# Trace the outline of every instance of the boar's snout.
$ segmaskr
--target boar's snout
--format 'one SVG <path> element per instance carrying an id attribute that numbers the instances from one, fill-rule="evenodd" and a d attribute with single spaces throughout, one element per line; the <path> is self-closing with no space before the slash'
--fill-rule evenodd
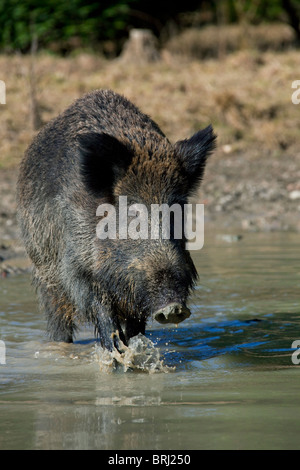
<path id="1" fill-rule="evenodd" d="M 185 306 L 179 303 L 171 303 L 155 312 L 154 315 L 155 320 L 162 324 L 172 323 L 177 324 L 183 321 L 191 315 L 190 310 Z"/>

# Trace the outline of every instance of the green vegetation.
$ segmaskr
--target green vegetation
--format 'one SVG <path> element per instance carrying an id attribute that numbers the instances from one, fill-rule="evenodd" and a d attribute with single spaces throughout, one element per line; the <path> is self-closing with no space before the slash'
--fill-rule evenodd
<path id="1" fill-rule="evenodd" d="M 290 23 L 296 33 L 296 37 L 300 40 L 300 0 L 212 0 L 187 0 L 183 3 L 170 0 L 119 0 L 115 1 L 107 0 L 69 0 L 65 2 L 57 0 L 0 0 L 0 49 L 4 52 L 11 52 L 17 50 L 24 52 L 29 51 L 34 40 L 38 43 L 39 48 L 51 48 L 61 53 L 66 53 L 75 48 L 82 47 L 98 47 L 100 42 L 109 41 L 116 43 L 128 36 L 128 30 L 133 27 L 151 28 L 158 37 L 163 31 L 166 38 L 171 23 L 177 32 L 187 27 L 200 27 L 207 24 L 226 24 L 238 22 L 244 22 L 256 24 L 263 20 L 270 21 L 278 20 Z"/>
<path id="2" fill-rule="evenodd" d="M 102 40 L 118 38 L 120 34 L 124 34 L 128 18 L 129 7 L 132 2 L 131 0 L 114 2 L 108 0 L 99 2 L 95 1 L 71 0 L 64 2 L 53 0 L 45 0 L 41 2 L 37 0 L 0 0 L 0 47 L 6 51 L 17 50 L 26 51 L 30 48 L 33 38 L 37 38 L 40 47 L 46 47 L 59 41 L 59 47 L 63 52 L 71 39 L 77 38 L 78 42 L 74 44 L 83 46 L 87 44 L 92 45 Z"/>

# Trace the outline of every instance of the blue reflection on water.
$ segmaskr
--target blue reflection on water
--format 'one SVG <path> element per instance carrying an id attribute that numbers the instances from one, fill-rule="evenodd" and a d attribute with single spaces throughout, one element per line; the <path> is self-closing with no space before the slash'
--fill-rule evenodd
<path id="1" fill-rule="evenodd" d="M 231 320 L 219 321 L 215 319 L 209 319 L 199 323 L 177 328 L 168 328 L 152 330 L 150 338 L 161 350 L 165 361 L 168 365 L 184 366 L 191 361 L 201 361 L 218 356 L 225 355 L 236 364 L 237 361 L 249 365 L 259 362 L 272 361 L 273 364 L 292 364 L 290 359 L 292 352 L 291 345 L 293 338 L 300 338 L 300 326 L 299 315 L 293 314 L 294 321 L 286 321 L 288 313 L 281 316 L 264 315 L 261 319 L 247 320 Z M 286 353 L 280 355 L 275 353 Z"/>

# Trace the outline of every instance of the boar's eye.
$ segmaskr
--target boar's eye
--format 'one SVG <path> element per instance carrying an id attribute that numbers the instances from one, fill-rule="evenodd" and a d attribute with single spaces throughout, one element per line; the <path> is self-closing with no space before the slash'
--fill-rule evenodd
<path id="1" fill-rule="evenodd" d="M 78 137 L 81 155 L 81 173 L 84 181 L 90 190 L 98 194 L 108 191 L 112 192 L 113 186 L 124 173 L 128 167 L 131 161 L 133 156 L 129 149 L 121 142 L 113 136 L 103 133 L 90 132 L 82 134 Z"/>
<path id="2" fill-rule="evenodd" d="M 215 147 L 215 142 L 216 136 L 211 125 L 197 132 L 191 138 L 179 141 L 175 144 L 176 155 L 184 172 L 186 173 L 190 187 L 190 191 L 194 190 L 196 186 L 201 180 L 203 176 L 206 163 L 208 157 Z"/>

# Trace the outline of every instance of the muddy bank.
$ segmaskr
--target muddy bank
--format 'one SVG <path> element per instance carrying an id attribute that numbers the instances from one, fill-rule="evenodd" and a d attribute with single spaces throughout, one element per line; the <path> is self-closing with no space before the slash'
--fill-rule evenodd
<path id="1" fill-rule="evenodd" d="M 300 232 L 300 153 L 291 155 L 286 153 L 277 158 L 269 158 L 266 154 L 262 156 L 231 154 L 229 148 L 219 148 L 216 155 L 212 156 L 208 165 L 203 184 L 199 193 L 198 202 L 205 203 L 205 231 L 212 236 L 218 236 L 226 234 L 242 235 L 250 231 L 293 231 Z M 0 275 L 4 277 L 17 273 L 30 271 L 30 264 L 19 236 L 16 214 L 16 205 L 15 192 L 17 177 L 17 169 L 0 171 Z"/>
<path id="2" fill-rule="evenodd" d="M 17 169 L 12 170 L 4 170 L 0 171 L 0 276 L 5 277 L 9 275 L 30 271 L 30 264 L 28 260 L 21 240 L 20 239 L 16 214 L 16 200 L 15 196 L 17 176 Z"/>
<path id="3" fill-rule="evenodd" d="M 293 231 L 300 232 L 300 152 L 283 152 L 276 157 L 270 155 L 266 152 L 256 155 L 239 154 L 235 155 L 226 155 L 227 147 L 220 149 L 217 156 L 212 158 L 208 166 L 202 187 L 199 194 L 205 203 L 206 223 L 206 228 L 211 228 L 217 232 L 231 230 L 240 232 L 255 231 Z"/>

